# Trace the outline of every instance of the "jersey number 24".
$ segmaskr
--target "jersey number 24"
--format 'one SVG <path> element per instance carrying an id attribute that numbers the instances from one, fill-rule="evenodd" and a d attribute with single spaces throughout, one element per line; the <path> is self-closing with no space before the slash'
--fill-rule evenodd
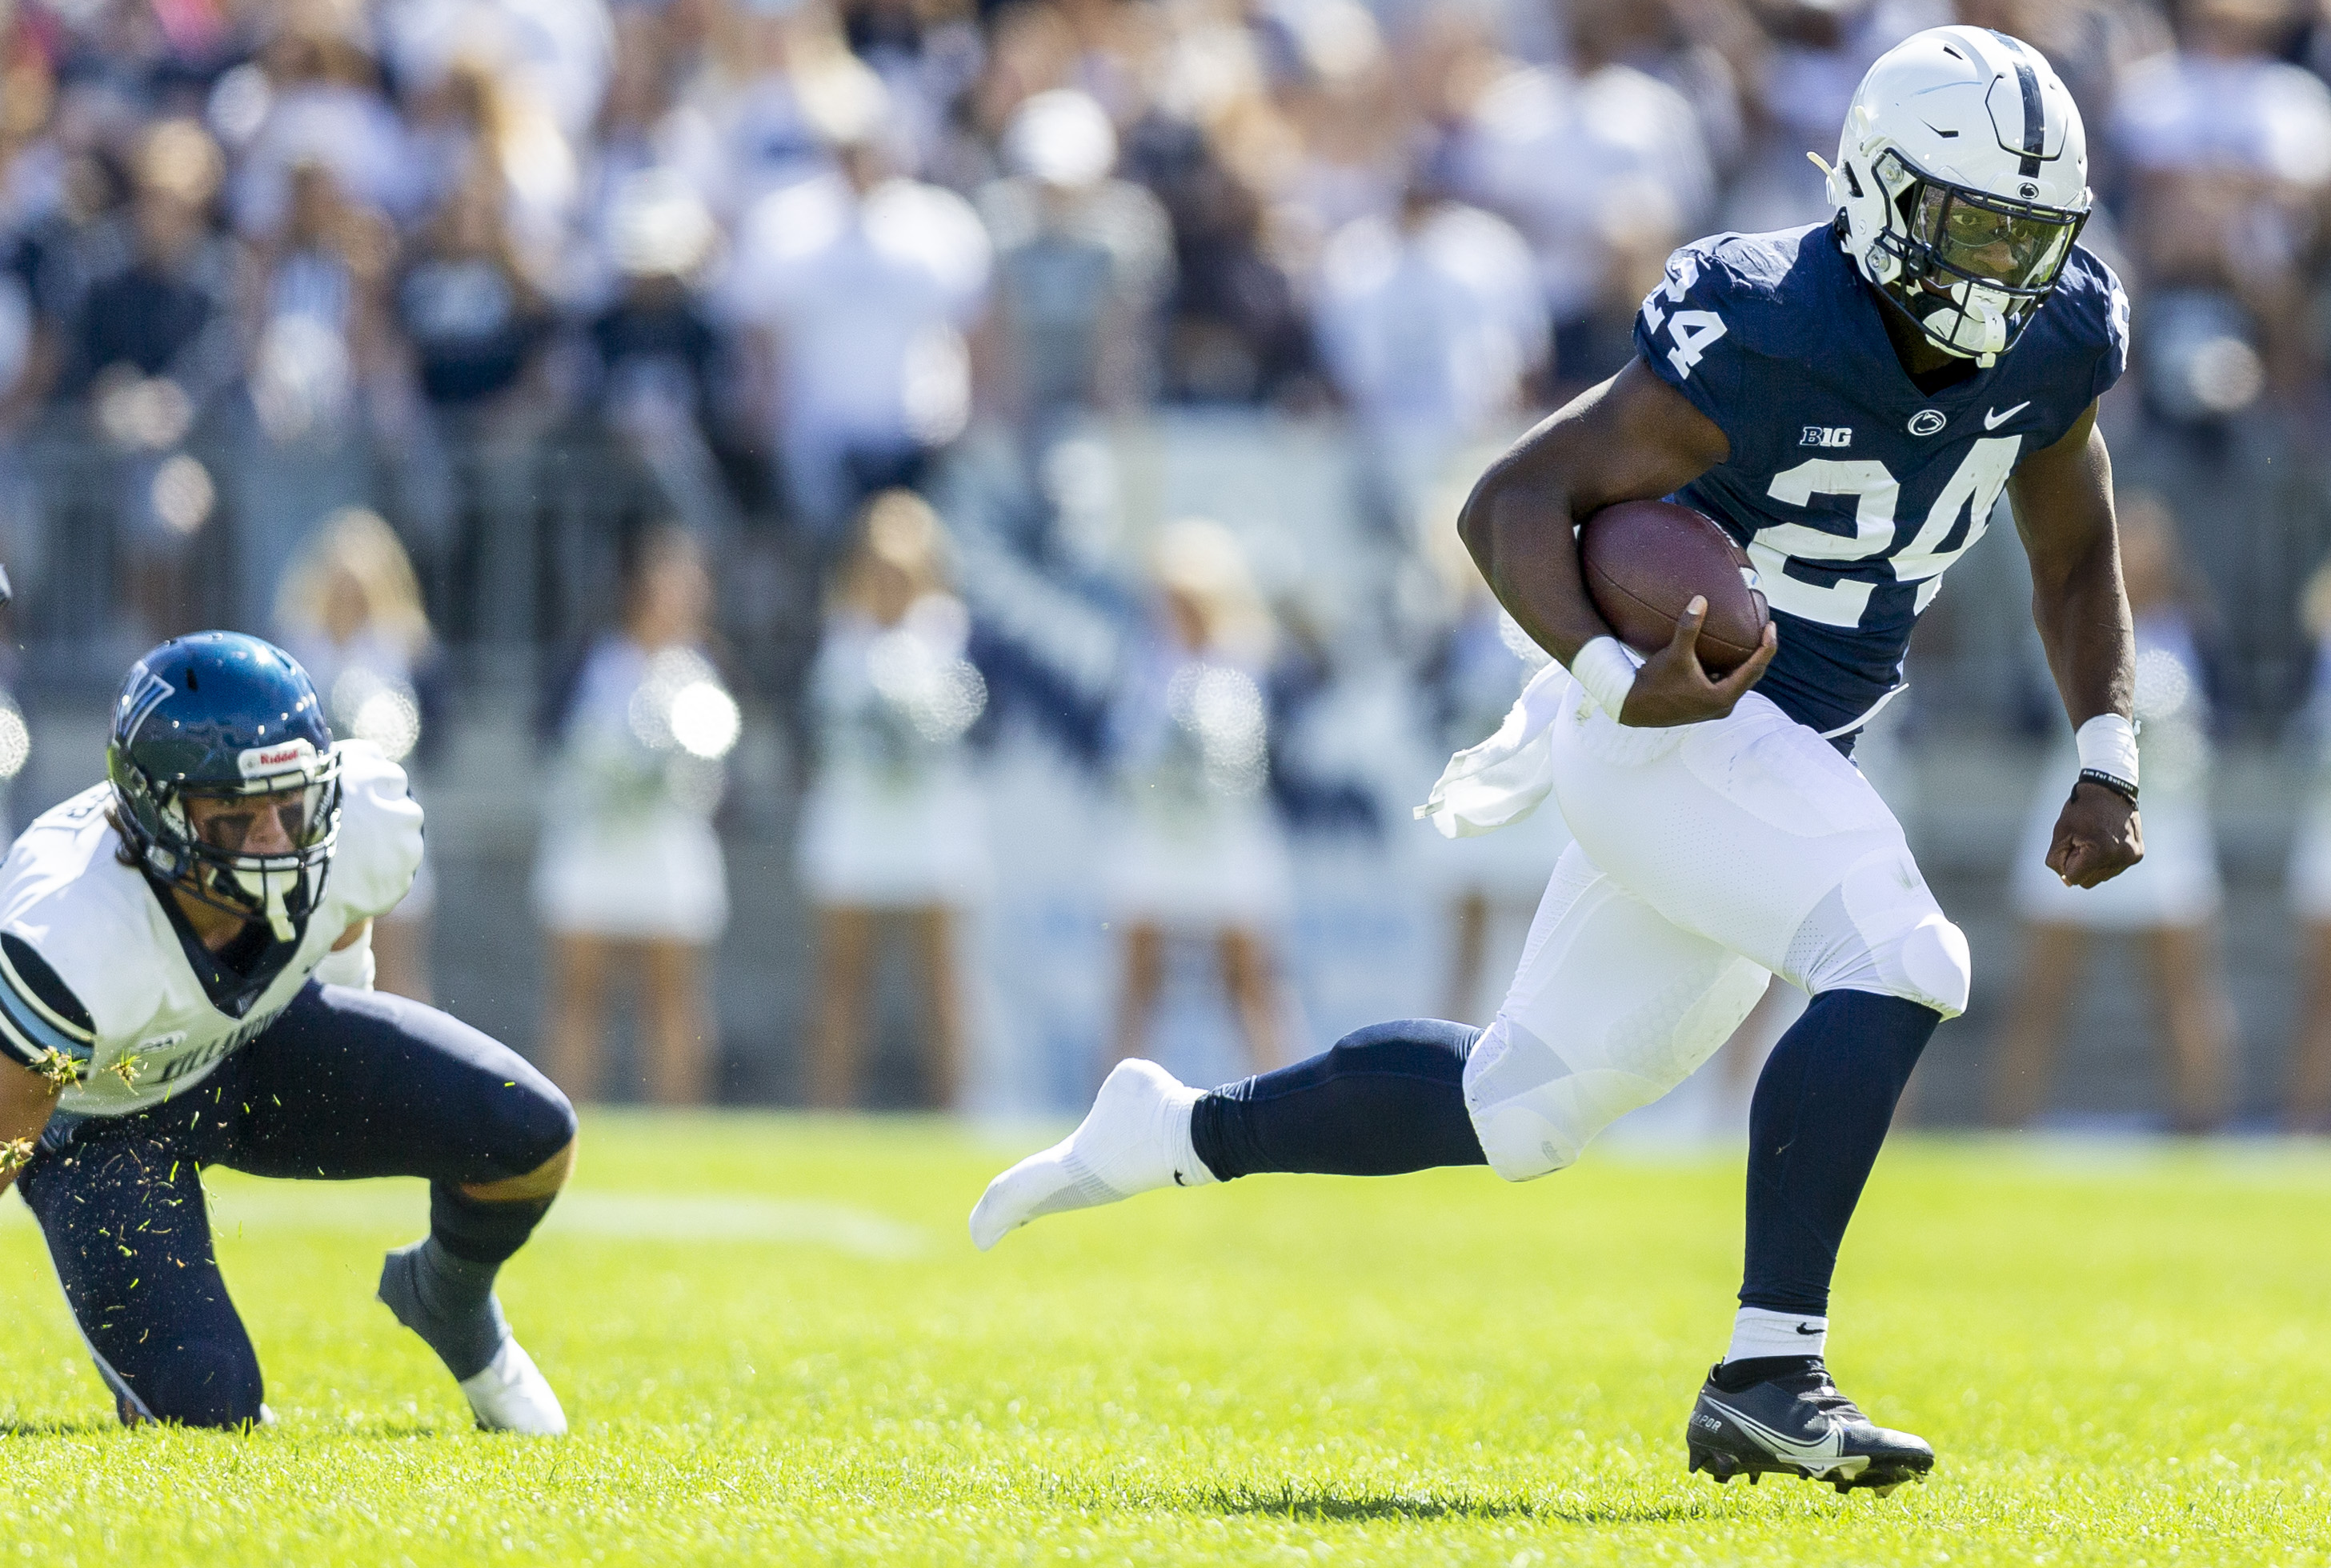
<path id="1" fill-rule="evenodd" d="M 1875 572 L 1897 538 L 1899 483 L 1884 463 L 1872 460 L 1813 459 L 1774 476 L 1767 492 L 1773 499 L 1803 509 L 1816 494 L 1856 499 L 1855 532 L 1849 537 L 1795 523 L 1760 528 L 1747 547 L 1770 607 L 1803 620 L 1846 628 L 1860 627 L 1872 590 L 1885 578 Z M 1891 582 L 1919 582 L 1915 611 L 1922 613 L 1939 589 L 1942 574 L 1982 536 L 2019 454 L 2022 438 L 2017 435 L 1977 439 L 1929 509 L 1917 535 L 1891 556 Z M 1695 261 L 1686 255 L 1643 306 L 1644 319 L 1653 334 L 1665 327 L 1673 344 L 1667 356 L 1679 375 L 1689 376 L 1708 348 L 1727 335 L 1726 325 L 1715 311 L 1665 309 L 1685 299 L 1698 272 Z M 1973 518 L 1965 536 L 1954 549 L 1940 548 L 1972 505 Z M 1787 575 L 1789 561 L 1816 564 L 1803 577 Z"/>

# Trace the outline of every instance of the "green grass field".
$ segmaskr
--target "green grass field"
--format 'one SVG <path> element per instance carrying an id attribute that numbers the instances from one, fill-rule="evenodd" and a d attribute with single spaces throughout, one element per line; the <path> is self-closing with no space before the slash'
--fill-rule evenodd
<path id="1" fill-rule="evenodd" d="M 964 1213 L 1008 1149 L 947 1125 L 602 1115 L 588 1122 L 577 1187 L 503 1284 L 512 1319 L 565 1398 L 576 1430 L 563 1443 L 482 1437 L 430 1355 L 369 1298 L 381 1250 L 419 1233 L 424 1202 L 417 1183 L 309 1187 L 213 1176 L 224 1266 L 262 1354 L 279 1426 L 249 1437 L 119 1429 L 69 1322 L 28 1215 L 10 1198 L 0 1228 L 14 1315 L 0 1351 L 0 1561 L 75 1563 L 798 1562 L 2164 1563 L 2331 1562 L 2331 1156 L 2279 1146 L 2184 1150 L 1903 1140 L 1884 1160 L 1842 1263 L 1831 1357 L 1849 1393 L 1938 1448 L 1934 1480 L 1884 1499 L 1780 1480 L 1720 1489 L 1683 1471 L 1682 1417 L 1727 1327 L 1740 1224 L 1738 1162 L 1607 1159 L 1521 1189 L 1469 1171 L 1383 1182 L 1267 1178 L 1042 1221 L 982 1257 L 964 1239 Z"/>

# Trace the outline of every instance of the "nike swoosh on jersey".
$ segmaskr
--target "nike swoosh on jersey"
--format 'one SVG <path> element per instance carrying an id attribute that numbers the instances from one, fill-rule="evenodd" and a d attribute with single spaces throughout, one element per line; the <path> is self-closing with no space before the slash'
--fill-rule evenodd
<path id="1" fill-rule="evenodd" d="M 1821 1442 L 1809 1445 L 1796 1442 L 1720 1401 L 1710 1399 L 1708 1402 L 1770 1450 L 1774 1457 L 1793 1463 L 1822 1464 L 1838 1460 L 1842 1455 L 1844 1435 L 1841 1428 L 1833 1422 Z"/>
<path id="2" fill-rule="evenodd" d="M 2026 400 L 2003 412 L 1986 411 L 1984 421 L 1984 429 L 1988 432 L 1994 429 L 2030 405 L 2030 401 Z"/>

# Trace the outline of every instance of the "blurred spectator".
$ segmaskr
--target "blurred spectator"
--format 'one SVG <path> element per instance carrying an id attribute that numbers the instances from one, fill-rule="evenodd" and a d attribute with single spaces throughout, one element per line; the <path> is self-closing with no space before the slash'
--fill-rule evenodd
<path id="1" fill-rule="evenodd" d="M 1164 528 L 1152 556 L 1156 619 L 1121 680 L 1112 724 L 1119 813 L 1111 838 L 1107 900 L 1123 937 L 1124 970 L 1114 1045 L 1115 1059 L 1141 1055 L 1164 982 L 1167 939 L 1195 936 L 1213 946 L 1253 1071 L 1266 1070 L 1285 1060 L 1284 1008 L 1272 935 L 1290 912 L 1291 890 L 1287 846 L 1267 795 L 1268 738 L 1261 679 L 1270 662 L 1274 631 L 1239 544 L 1221 524 L 1189 518 Z"/>
<path id="2" fill-rule="evenodd" d="M 800 523 L 831 549 L 862 499 L 885 489 L 921 484 L 932 456 L 962 432 L 970 413 L 971 374 L 967 339 L 986 304 L 991 260 L 987 240 L 968 204 L 949 191 L 899 176 L 881 141 L 879 118 L 838 128 L 841 173 L 804 180 L 764 199 L 746 217 L 736 259 L 731 308 L 749 325 L 767 406 L 764 423 L 783 461 Z"/>
<path id="3" fill-rule="evenodd" d="M 234 307 L 235 252 L 212 228 L 212 204 L 224 171 L 220 151 L 206 133 L 191 119 L 167 119 L 152 126 L 140 138 L 135 165 L 129 252 L 119 269 L 92 281 L 82 299 L 68 342 L 69 362 L 62 390 L 88 399 L 99 427 L 121 456 L 118 474 L 134 606 L 149 637 L 194 629 L 186 580 L 190 537 L 210 518 L 212 480 L 180 448 L 214 400 L 233 385 L 240 369 Z M 199 496 L 180 505 L 166 475 L 198 475 Z"/>
<path id="4" fill-rule="evenodd" d="M 290 201 L 282 226 L 255 247 L 247 289 L 252 396 L 263 430 L 280 443 L 338 432 L 350 422 L 357 393 L 387 375 L 395 351 L 386 293 L 396 258 L 396 237 L 381 214 L 347 201 L 328 165 L 309 160 L 291 170 Z"/>
<path id="5" fill-rule="evenodd" d="M 2319 1135 L 2331 1133 L 2331 562 L 2318 566 L 2306 584 L 2302 602 L 2305 623 L 2315 642 L 2311 694 L 2298 726 L 2298 737 L 2307 748 L 2307 794 L 2288 875 L 2289 904 L 2301 927 L 2302 987 L 2284 1115 L 2289 1130 Z"/>
<path id="6" fill-rule="evenodd" d="M 1303 311 L 1267 225 L 1267 206 L 1251 166 L 1273 158 L 1287 130 L 1261 100 L 1248 98 L 1218 112 L 1211 129 L 1158 114 L 1143 122 L 1127 146 L 1124 171 L 1158 196 L 1167 217 L 1175 250 L 1175 286 L 1167 306 L 1170 322 L 1163 347 L 1162 389 L 1170 399 L 1199 403 L 1302 402 L 1308 391 L 1313 356 Z"/>
<path id="7" fill-rule="evenodd" d="M 451 193 L 423 233 L 417 252 L 396 286 L 396 316 L 411 347 L 418 384 L 426 399 L 440 409 L 499 423 L 521 411 L 533 387 L 528 381 L 551 328 L 548 304 L 518 257 L 508 226 L 499 177 L 488 165 L 477 164 Z"/>
<path id="8" fill-rule="evenodd" d="M 865 508 L 856 544 L 839 573 L 811 686 L 818 746 L 817 771 L 803 808 L 799 860 L 802 883 L 815 907 L 819 954 L 817 1023 L 808 1070 L 808 1101 L 822 1109 L 858 1107 L 875 975 L 883 948 L 906 946 L 923 1008 L 920 1052 L 928 1103 L 952 1107 L 960 1097 L 965 1028 L 956 953 L 961 915 L 977 903 L 985 878 L 984 816 L 962 739 L 987 705 L 985 680 L 966 658 L 970 617 L 947 584 L 945 536 L 928 505 L 909 491 L 890 489 Z"/>
<path id="9" fill-rule="evenodd" d="M 2137 867 L 2095 889 L 2068 887 L 2043 865 L 2068 778 L 2079 770 L 2068 746 L 2046 768 L 2015 862 L 2013 899 L 2023 922 L 2023 975 L 1993 1063 L 1991 1107 L 1994 1121 L 2008 1126 L 2024 1126 L 2047 1102 L 2052 1064 L 2090 932 L 2126 933 L 2139 936 L 2164 1024 L 2169 1069 L 2172 1127 L 2188 1134 L 2218 1127 L 2227 1113 L 2234 1020 L 2216 949 L 2222 889 L 2209 812 L 2212 759 L 2208 703 L 2197 638 L 2206 617 L 2177 547 L 2174 519 L 2158 498 L 2124 492 L 2118 507 L 2123 572 L 2136 634 L 2135 713 L 2139 727 L 2145 858 Z"/>
<path id="10" fill-rule="evenodd" d="M 614 16 L 612 71 L 594 133 L 581 144 L 579 214 L 585 243 L 576 248 L 563 274 L 576 298 L 596 303 L 612 285 L 612 226 L 616 207 L 639 175 L 663 168 L 700 198 L 702 194 L 673 164 L 673 124 L 680 70 L 671 17 L 666 8 L 626 4 Z"/>
<path id="11" fill-rule="evenodd" d="M 626 176 L 608 212 L 607 250 L 618 279 L 614 296 L 587 328 L 599 411 L 605 426 L 621 436 L 652 475 L 678 518 L 702 535 L 724 531 L 736 513 L 714 454 L 714 438 L 724 399 L 723 342 L 699 298 L 697 285 L 718 237 L 709 212 L 674 171 L 649 167 Z"/>
<path id="12" fill-rule="evenodd" d="M 2224 417 L 2247 406 L 2265 386 L 2298 394 L 2319 367 L 2319 349 L 2306 301 L 2309 281 L 2326 254 L 2326 195 L 2331 195 L 2331 88 L 2307 71 L 2275 57 L 2296 20 L 2286 0 L 2180 0 L 2174 9 L 2178 46 L 2128 69 L 2115 107 L 2109 135 L 2130 181 L 2125 213 L 2142 283 L 2155 290 L 2146 324 L 2154 337 L 2145 385 L 2155 404 L 2173 417 Z"/>
<path id="13" fill-rule="evenodd" d="M 0 434 L 19 422 L 46 389 L 42 360 L 54 361 L 54 345 L 43 345 L 38 331 L 36 276 L 40 266 L 39 231 L 54 223 L 64 198 L 65 157 L 46 130 L 54 99 L 54 84 L 43 60 L 30 52 L 23 58 L 0 58 Z"/>
<path id="14" fill-rule="evenodd" d="M 1173 280 L 1172 232 L 1157 199 L 1137 185 L 1109 176 L 1117 157 L 1116 133 L 1100 106 L 1083 92 L 1064 89 L 1036 94 L 1013 111 L 1000 147 L 1008 175 L 983 187 L 976 200 L 995 250 L 996 294 L 992 333 L 997 410 L 1028 433 L 1040 451 L 1078 413 L 1096 410 L 1122 413 L 1146 403 L 1156 385 L 1160 307 Z"/>
<path id="15" fill-rule="evenodd" d="M 741 223 L 761 198 L 832 169 L 830 127 L 865 125 L 880 112 L 881 82 L 847 50 L 828 10 L 787 0 L 733 0 L 711 8 L 706 59 L 671 125 L 674 157 L 725 223 Z"/>
<path id="16" fill-rule="evenodd" d="M 1747 147 L 1734 159 L 1734 171 L 1714 226 L 1743 232 L 1763 232 L 1825 220 L 1832 215 L 1820 175 L 1804 159 L 1808 149 L 1829 157 L 1836 146 L 1850 100 L 1863 74 L 1881 53 L 1916 31 L 1959 20 L 1948 0 L 1755 0 L 1750 10 L 1763 36 L 1725 38 L 1724 51 L 1746 90 Z"/>
<path id="17" fill-rule="evenodd" d="M 704 650 L 711 589 L 700 547 L 686 531 L 663 525 L 628 539 L 619 626 L 592 645 L 562 710 L 533 883 L 535 908 L 550 941 L 544 1058 L 547 1071 L 576 1099 L 595 1099 L 602 1091 L 601 1038 L 609 981 L 619 968 L 640 975 L 641 1066 L 648 1098 L 661 1104 L 701 1104 L 711 1088 L 713 1024 L 704 974 L 707 955 L 727 924 L 728 906 L 722 851 L 709 822 L 725 784 L 722 760 L 738 736 L 738 712 Z"/>
<path id="18" fill-rule="evenodd" d="M 324 0 L 288 0 L 255 67 L 227 73 L 213 94 L 210 117 L 239 151 L 230 203 L 236 223 L 246 235 L 262 235 L 280 228 L 291 198 L 290 172 L 304 163 L 321 162 L 349 199 L 404 222 L 417 214 L 429 193 L 413 159 L 406 127 L 381 90 L 362 12 Z"/>
<path id="19" fill-rule="evenodd" d="M 383 54 L 405 94 L 423 96 L 468 68 L 489 74 L 514 97 L 521 99 L 567 138 L 578 136 L 591 125 L 610 77 L 613 26 L 604 0 L 385 0 L 377 7 Z"/>
<path id="20" fill-rule="evenodd" d="M 1454 151 L 1457 184 L 1466 195 L 1516 223 L 1535 253 L 1540 288 L 1556 335 L 1556 372 L 1565 385 L 1583 385 L 1614 373 L 1629 357 L 1625 327 L 1674 244 L 1701 232 L 1716 195 L 1708 152 L 1691 106 L 1673 87 L 1615 60 L 1577 76 L 1548 68 L 1510 68 L 1483 91 L 1460 132 Z"/>
<path id="21" fill-rule="evenodd" d="M 273 614 L 278 640 L 307 670 L 325 703 L 327 719 L 336 738 L 366 740 L 413 773 L 419 762 L 423 732 L 434 734 L 439 653 L 409 557 L 387 524 L 375 513 L 351 508 L 328 520 L 285 572 Z M 423 1002 L 431 1001 L 428 939 L 437 878 L 425 858 L 411 889 L 392 912 L 376 919 L 373 942 L 379 988 Z"/>
<path id="22" fill-rule="evenodd" d="M 464 186 L 480 181 L 491 185 L 499 203 L 507 244 L 532 276 L 547 280 L 558 275 L 563 259 L 560 251 L 580 193 L 580 171 L 574 149 L 545 107 L 510 80 L 497 75 L 480 61 L 461 57 L 442 79 L 410 99 L 411 151 L 425 202 L 435 207 L 459 199 Z"/>
<path id="23" fill-rule="evenodd" d="M 1408 537 L 1420 503 L 1459 450 L 1519 424 L 1530 381 L 1544 366 L 1552 345 L 1544 302 L 1527 248 L 1510 226 L 1484 212 L 1440 199 L 1428 187 L 1414 184 L 1403 195 L 1395 215 L 1360 217 L 1333 236 L 1321 260 L 1313 304 L 1322 358 L 1364 437 L 1356 453 L 1380 523 L 1395 537 Z"/>
<path id="24" fill-rule="evenodd" d="M 387 297 L 396 254 L 395 236 L 381 214 L 347 202 L 328 166 L 308 161 L 290 171 L 290 198 L 282 227 L 252 250 L 243 285 L 249 402 L 256 427 L 241 444 L 233 476 L 248 622 L 259 624 L 276 597 L 277 577 L 317 518 L 368 498 L 370 470 L 360 418 L 364 394 L 379 391 L 400 366 Z"/>
<path id="25" fill-rule="evenodd" d="M 1443 200 L 1422 185 L 1410 186 L 1394 214 L 1364 216 L 1336 233 L 1322 258 L 1316 307 L 1321 348 L 1339 393 L 1374 440 L 1415 433 L 1441 445 L 1478 439 L 1522 413 L 1528 378 L 1543 365 L 1549 345 L 1546 316 L 1526 245 L 1509 225 L 1482 211 Z"/>

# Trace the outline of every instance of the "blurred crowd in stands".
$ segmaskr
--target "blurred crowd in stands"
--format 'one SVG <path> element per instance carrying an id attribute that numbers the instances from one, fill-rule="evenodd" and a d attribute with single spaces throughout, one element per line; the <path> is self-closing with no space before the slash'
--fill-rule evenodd
<path id="1" fill-rule="evenodd" d="M 1204 937 L 1253 1060 L 1299 1054 L 1283 994 L 1289 828 L 1386 830 L 1407 779 L 1353 758 L 1380 729 L 1353 670 L 1382 666 L 1426 756 L 1494 728 L 1530 661 L 1451 546 L 1447 520 L 1482 453 L 1628 358 L 1634 309 L 1681 240 L 1822 220 L 1819 175 L 1860 72 L 1899 37 L 1951 20 L 2015 33 L 2050 55 L 2084 112 L 2098 209 L 2082 239 L 2120 270 L 2136 299 L 2133 374 L 2106 411 L 2144 562 L 2147 802 L 2193 802 L 2148 889 L 2107 917 L 2020 891 L 2037 974 L 2055 972 L 2098 922 L 2154 934 L 2184 1124 L 2222 1117 L 2226 1022 L 2210 936 L 2220 899 L 2206 804 L 2212 737 L 2331 735 L 2331 693 L 2307 698 L 2331 589 L 2300 590 L 2330 542 L 2331 4 L 2224 0 L 0 0 L 0 552 L 18 581 L 19 681 L 97 679 L 158 635 L 222 622 L 274 634 L 309 660 L 342 728 L 425 759 L 437 715 L 513 653 L 541 689 L 543 755 L 560 757 L 533 893 L 552 951 L 543 1053 L 571 1088 L 594 1089 L 608 978 L 636 968 L 651 1082 L 677 1100 L 707 1092 L 706 962 L 729 908 L 713 816 L 739 732 L 763 719 L 780 736 L 819 955 L 803 1097 L 856 1103 L 875 968 L 893 946 L 914 957 L 933 1099 L 956 1097 L 967 1028 L 957 926 L 994 880 L 974 749 L 1015 723 L 1110 784 L 1109 864 L 1091 870 L 1123 972 L 1106 1050 L 1142 1050 L 1172 936 Z M 2056 730 L 2008 552 L 1921 636 L 1938 677 L 1908 722 Z M 1223 489 L 1212 520 L 1146 512 L 1174 451 L 1287 450 L 1327 429 L 1343 454 L 1336 528 L 1297 552 Z M 1492 908 L 1528 903 L 1544 874 L 1535 841 L 1453 870 L 1452 1012 L 1476 1011 Z M 2030 1117 L 2063 986 L 2027 985 L 1993 1112 Z M 2293 878 L 2331 1030 L 2331 806 Z M 2295 1117 L 2331 1119 L 2331 1032 L 2302 1052 Z M 424 945 L 383 932 L 384 974 L 425 987 Z M 23 720 L 0 713 L 0 754 L 23 752 Z"/>

